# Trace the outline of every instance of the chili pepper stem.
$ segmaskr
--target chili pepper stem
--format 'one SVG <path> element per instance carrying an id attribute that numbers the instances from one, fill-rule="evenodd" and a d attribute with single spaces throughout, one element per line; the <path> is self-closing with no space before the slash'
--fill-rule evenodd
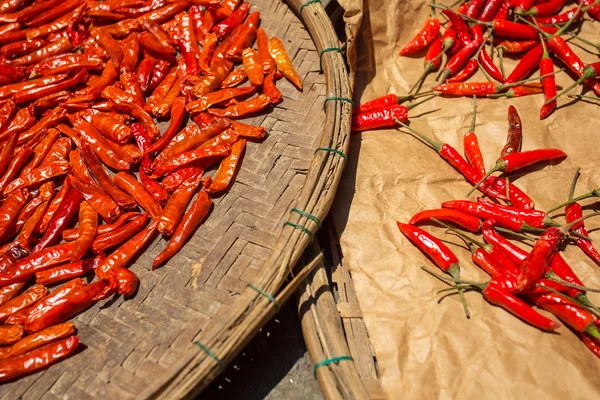
<path id="1" fill-rule="evenodd" d="M 597 188 L 590 192 L 581 195 L 575 198 L 568 200 L 568 201 L 558 205 L 558 206 L 551 208 L 548 212 L 547 210 L 546 214 L 549 214 L 553 212 L 570 204 L 592 197 L 600 197 L 600 188 Z"/>
<path id="2" fill-rule="evenodd" d="M 576 172 L 573 178 L 570 189 L 569 194 L 568 200 L 572 200 L 574 195 L 574 193 L 578 179 L 580 175 L 580 168 L 577 168 Z"/>
<path id="3" fill-rule="evenodd" d="M 587 100 L 600 101 L 600 98 L 590 96 L 578 95 L 568 95 L 568 97 L 573 98 L 579 99 L 580 100 L 582 99 Z"/>
<path id="4" fill-rule="evenodd" d="M 600 210 L 599 212 L 595 212 L 582 217 L 575 220 L 565 225 L 560 228 L 561 232 L 565 233 L 565 234 L 575 225 L 587 219 L 595 216 L 600 215 Z"/>
<path id="5" fill-rule="evenodd" d="M 408 93 L 410 94 L 408 95 L 412 94 L 415 89 L 419 88 L 422 83 L 430 72 L 432 71 L 434 66 L 432 62 L 428 62 L 428 63 L 423 72 L 419 77 L 416 82 L 410 89 Z"/>
<path id="6" fill-rule="evenodd" d="M 475 184 L 469 192 L 468 191 L 467 197 L 471 195 L 485 180 L 495 172 L 502 170 L 506 168 L 506 164 L 503 160 L 499 159 L 496 163 L 480 180 L 480 181 Z"/>
<path id="7" fill-rule="evenodd" d="M 539 283 L 535 286 L 542 288 L 559 296 L 566 299 L 571 300 L 584 307 L 589 307 L 591 312 L 597 317 L 600 318 L 600 312 L 599 314 L 600 309 L 597 309 L 589 300 L 585 294 L 581 293 L 574 298 L 571 297 L 554 289 Z"/>
<path id="8" fill-rule="evenodd" d="M 596 72 L 592 67 L 588 66 L 584 68 L 584 69 L 581 77 L 577 79 L 574 83 L 550 99 L 546 100 L 545 104 L 549 104 L 558 98 L 571 90 L 582 83 L 586 79 L 596 78 Z"/>
<path id="9" fill-rule="evenodd" d="M 489 253 L 491 250 L 491 245 L 482 243 L 471 237 L 465 234 L 443 222 L 435 218 L 431 218 L 431 220 L 455 234 L 468 243 L 472 243 L 485 250 Z"/>
<path id="10" fill-rule="evenodd" d="M 466 283 L 470 285 L 470 282 L 462 281 L 460 279 L 460 268 L 457 264 L 453 264 L 446 272 L 452 277 L 452 280 L 456 286 L 462 283 Z M 462 302 L 465 313 L 467 319 L 470 319 L 470 312 L 466 300 L 464 296 L 464 290 L 459 287 L 457 289 Z M 446 278 L 431 271 L 424 267 L 422 267 L 425 271 L 429 273 L 438 278 Z"/>
<path id="11" fill-rule="evenodd" d="M 595 315 L 600 318 L 600 308 L 594 305 L 584 293 L 579 293 L 574 299 L 575 301 L 584 306 L 590 308 Z"/>
<path id="12" fill-rule="evenodd" d="M 554 72 L 539 76 L 530 78 L 516 82 L 504 85 L 499 85 L 499 91 L 501 91 L 512 87 L 521 85 L 532 81 L 536 81 L 547 77 L 552 76 L 564 71 L 564 69 L 559 69 L 555 71 Z"/>
<path id="13" fill-rule="evenodd" d="M 569 35 L 573 38 L 577 39 L 584 43 L 589 45 L 597 49 L 598 50 L 600 50 L 600 45 L 594 43 L 586 39 L 579 37 L 579 36 L 572 33 L 566 33 Z"/>
<path id="14" fill-rule="evenodd" d="M 495 230 L 499 232 L 510 234 L 521 239 L 533 242 L 535 241 L 535 239 L 524 233 L 515 232 L 509 229 L 504 228 L 500 227 L 495 227 Z"/>
<path id="15" fill-rule="evenodd" d="M 505 79 L 506 76 L 504 68 L 504 62 L 503 64 L 504 58 L 504 51 L 503 47 L 499 46 L 497 48 L 498 52 L 499 62 L 499 67 L 503 78 Z"/>
<path id="16" fill-rule="evenodd" d="M 473 99 L 473 114 L 470 128 L 470 132 L 475 132 L 475 128 L 477 111 L 476 97 L 474 94 Z"/>
<path id="17" fill-rule="evenodd" d="M 407 106 L 406 106 L 408 111 L 438 96 L 437 94 L 432 94 L 432 95 L 426 98 L 425 99 L 413 104 L 411 104 Z"/>
<path id="18" fill-rule="evenodd" d="M 552 271 L 550 271 L 546 273 L 545 278 L 562 284 L 563 285 L 567 287 L 579 290 L 586 292 L 590 291 L 588 292 L 600 293 L 600 289 L 592 288 L 587 288 L 589 287 L 573 284 L 562 279 Z"/>
<path id="19" fill-rule="evenodd" d="M 600 333 L 595 325 L 595 324 L 593 321 L 591 324 L 586 327 L 585 332 L 586 333 L 591 336 L 597 339 L 600 339 Z"/>
<path id="20" fill-rule="evenodd" d="M 409 130 L 409 134 L 434 149 L 438 152 L 441 150 L 442 144 L 434 141 L 421 134 L 407 125 L 403 123 L 399 120 L 394 117 L 393 116 L 393 120 L 399 125 Z"/>

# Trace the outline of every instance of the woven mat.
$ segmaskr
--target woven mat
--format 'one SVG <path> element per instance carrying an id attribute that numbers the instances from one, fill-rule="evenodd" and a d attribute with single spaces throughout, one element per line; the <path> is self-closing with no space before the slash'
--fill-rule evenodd
<path id="1" fill-rule="evenodd" d="M 0 387 L 0 399 L 47 399 L 68 398 L 80 400 L 89 398 L 126 399 L 141 393 L 152 381 L 178 360 L 193 338 L 229 305 L 248 283 L 252 281 L 276 240 L 291 204 L 303 185 L 306 173 L 323 130 L 324 116 L 325 80 L 319 73 L 319 56 L 309 35 L 295 15 L 282 2 L 270 0 L 252 0 L 252 10 L 261 12 L 261 25 L 269 35 L 281 38 L 298 72 L 304 81 L 304 91 L 300 92 L 284 79 L 277 82 L 285 100 L 269 113 L 246 119 L 244 122 L 267 127 L 268 137 L 260 143 L 248 143 L 244 159 L 237 180 L 228 193 L 216 199 L 212 212 L 179 254 L 171 259 L 168 264 L 155 271 L 150 270 L 153 259 L 168 242 L 157 239 L 131 267 L 141 281 L 138 293 L 130 300 L 119 299 L 100 303 L 81 314 L 74 321 L 81 338 L 83 351 L 45 370 Z"/>

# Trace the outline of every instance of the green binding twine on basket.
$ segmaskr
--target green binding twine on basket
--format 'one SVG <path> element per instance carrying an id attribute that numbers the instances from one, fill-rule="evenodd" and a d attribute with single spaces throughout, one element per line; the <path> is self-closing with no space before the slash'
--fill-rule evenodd
<path id="1" fill-rule="evenodd" d="M 312 241 L 314 237 L 313 238 L 313 233 L 308 229 L 302 225 L 296 224 L 288 221 L 283 224 L 284 226 L 286 225 L 294 227 L 294 228 L 302 230 L 311 240 Z"/>
<path id="2" fill-rule="evenodd" d="M 352 100 L 348 98 L 342 97 L 327 97 L 324 102 L 324 111 L 328 101 L 343 101 L 348 103 L 351 104 L 352 107 L 354 107 L 354 104 Z"/>
<path id="3" fill-rule="evenodd" d="M 279 312 L 280 306 L 280 304 L 274 297 L 267 293 L 259 289 L 253 285 L 252 284 L 248 284 L 249 287 L 254 290 L 258 293 L 266 298 L 273 303 L 277 312 Z"/>
<path id="4" fill-rule="evenodd" d="M 300 210 L 296 208 L 292 208 L 291 211 L 296 213 L 309 219 L 313 221 L 317 224 L 318 228 L 320 229 L 322 225 L 321 221 L 316 217 L 304 211 Z"/>
<path id="5" fill-rule="evenodd" d="M 332 363 L 337 363 L 340 361 L 346 360 L 353 361 L 353 357 L 346 355 L 345 356 L 341 356 L 335 357 L 321 361 L 313 365 L 313 373 L 316 379 L 316 373 L 318 368 L 324 366 L 328 365 Z"/>
<path id="6" fill-rule="evenodd" d="M 301 5 L 299 11 L 300 15 L 302 15 L 302 12 L 305 7 L 309 5 L 317 3 L 321 3 L 321 0 L 309 0 Z"/>
<path id="7" fill-rule="evenodd" d="M 346 45 L 344 44 L 345 45 L 341 48 L 334 47 L 326 48 L 320 51 L 319 57 L 320 61 L 320 67 L 319 72 L 323 74 L 323 54 L 326 53 L 334 51 L 343 54 L 345 53 L 345 49 Z"/>
<path id="8" fill-rule="evenodd" d="M 347 155 L 342 152 L 336 149 L 324 147 L 320 147 L 315 150 L 315 154 L 319 151 L 326 151 L 331 152 L 338 155 L 344 159 L 345 160 L 347 160 Z"/>
<path id="9" fill-rule="evenodd" d="M 219 367 L 222 367 L 222 363 L 220 359 L 216 355 L 216 354 L 212 352 L 212 351 L 202 344 L 196 341 L 194 341 L 193 344 L 197 346 L 201 349 L 209 356 L 212 358 L 218 363 Z"/>

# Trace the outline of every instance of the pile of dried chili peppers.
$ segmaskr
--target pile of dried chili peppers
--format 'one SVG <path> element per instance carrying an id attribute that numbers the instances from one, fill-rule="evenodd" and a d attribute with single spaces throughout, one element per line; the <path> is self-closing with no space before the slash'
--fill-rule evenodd
<path id="1" fill-rule="evenodd" d="M 95 303 L 116 294 L 131 296 L 138 290 L 138 277 L 126 267 L 159 233 L 170 241 L 151 266 L 157 268 L 176 254 L 209 213 L 213 197 L 229 189 L 239 168 L 247 140 L 260 140 L 266 136 L 265 128 L 246 124 L 235 119 L 264 110 L 283 100 L 275 82 L 284 76 L 301 91 L 303 84 L 279 38 L 270 38 L 259 25 L 261 16 L 242 0 L 0 0 L 0 382 L 11 380 L 45 367 L 73 353 L 79 345 L 74 326 L 66 321 Z M 165 131 L 161 133 L 155 119 L 170 121 Z M 82 277 L 98 277 L 86 284 Z M 46 287 L 61 284 L 52 291 Z"/>
<path id="2" fill-rule="evenodd" d="M 575 35 L 569 31 L 583 23 L 586 15 L 595 20 L 600 20 L 600 1 L 580 0 L 578 5 L 565 7 L 566 0 L 469 0 L 458 2 L 455 8 L 431 4 L 431 15 L 420 32 L 400 49 L 400 56 L 425 54 L 424 71 L 407 95 L 401 97 L 389 95 L 371 101 L 369 110 L 354 110 L 365 114 L 361 117 L 355 116 L 355 121 L 367 118 L 386 119 L 381 109 L 392 106 L 394 96 L 397 104 L 417 97 L 425 79 L 431 72 L 439 70 L 438 81 L 431 89 L 442 96 L 515 97 L 544 93 L 545 101 L 540 110 L 540 119 L 544 119 L 555 111 L 557 104 L 557 98 L 581 84 L 600 97 L 600 81 L 596 78 L 600 73 L 600 62 L 585 64 L 572 47 L 592 46 L 596 52 L 599 45 Z M 555 59 L 565 65 L 569 74 L 576 79 L 572 86 L 557 94 L 561 88 L 556 85 L 554 74 L 561 71 L 555 69 Z M 505 72 L 503 61 L 505 54 L 520 58 L 515 68 Z M 481 70 L 488 80 L 483 82 L 466 82 L 477 70 Z M 435 15 L 435 10 L 439 8 L 447 23 L 442 23 Z M 600 101 L 599 97 L 575 95 L 570 97 Z M 539 68 L 540 77 L 529 78 Z M 374 111 L 373 106 L 378 106 L 379 115 L 371 115 Z M 366 130 L 360 128 L 357 121 L 354 131 Z M 579 40 L 582 44 L 569 41 L 572 39 Z M 498 56 L 494 62 L 495 52 Z"/>
<path id="3" fill-rule="evenodd" d="M 405 131 L 436 150 L 442 157 L 488 198 L 479 198 L 475 201 L 455 200 L 442 202 L 440 209 L 422 211 L 414 215 L 408 223 L 397 222 L 399 230 L 449 277 L 422 268 L 453 287 L 439 291 L 443 293 L 451 291 L 461 296 L 467 317 L 469 313 L 463 293 L 469 290 L 479 290 L 487 301 L 502 308 L 527 323 L 544 331 L 555 331 L 561 324 L 535 311 L 533 305 L 554 315 L 580 337 L 587 347 L 600 357 L 600 310 L 586 297 L 586 287 L 561 255 L 559 245 L 566 240 L 573 240 L 580 249 L 600 266 L 600 254 L 592 243 L 583 221 L 599 213 L 582 216 L 581 200 L 592 197 L 600 197 L 600 189 L 573 198 L 578 172 L 574 179 L 568 201 L 546 212 L 535 209 L 532 199 L 505 177 L 491 177 L 494 171 L 512 172 L 536 163 L 562 159 L 567 155 L 559 149 L 521 150 L 522 128 L 520 119 L 515 108 L 511 105 L 508 110 L 509 128 L 507 142 L 501 152 L 494 168 L 486 171 L 475 130 L 475 110 L 470 132 L 464 135 L 464 152 L 466 159 L 450 145 L 433 141 L 398 121 Z M 458 235 L 468 246 L 472 255 L 472 261 L 492 278 L 483 283 L 460 280 L 460 260 L 444 242 L 416 225 L 430 223 L 446 228 L 446 233 Z M 549 215 L 565 208 L 566 222 L 562 227 Z M 532 247 L 529 252 L 511 242 L 507 237 L 529 241 Z M 476 233 L 481 233 L 483 240 L 472 237 Z M 535 238 L 527 233 L 541 236 Z"/>

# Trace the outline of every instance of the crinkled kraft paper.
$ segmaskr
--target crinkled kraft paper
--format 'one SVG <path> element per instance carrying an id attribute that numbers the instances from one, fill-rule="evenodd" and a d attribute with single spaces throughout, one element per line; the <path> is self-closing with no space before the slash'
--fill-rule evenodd
<path id="1" fill-rule="evenodd" d="M 432 150 L 405 133 L 390 128 L 353 135 L 348 163 L 333 211 L 346 263 L 350 266 L 367 328 L 376 353 L 384 389 L 390 399 L 591 399 L 600 395 L 600 362 L 569 329 L 563 326 L 555 334 L 543 333 L 487 302 L 475 291 L 466 294 L 473 318 L 467 320 L 457 297 L 453 296 L 438 304 L 437 290 L 448 287 L 419 268 L 424 265 L 435 268 L 397 229 L 395 220 L 408 221 L 413 214 L 424 209 L 439 208 L 441 201 L 464 199 L 471 186 Z M 599 158 L 600 120 L 598 106 L 586 103 L 569 104 L 569 98 L 559 100 L 560 108 L 546 120 L 538 120 L 543 95 L 515 99 L 478 99 L 477 131 L 486 165 L 493 165 L 506 139 L 508 105 L 516 105 L 523 122 L 523 149 L 556 147 L 566 151 L 568 158 L 558 163 L 541 165 L 512 176 L 514 182 L 534 199 L 538 208 L 547 209 L 566 200 L 571 180 L 578 166 L 582 172 L 576 195 L 600 187 Z M 430 11 L 423 1 L 367 0 L 358 42 L 355 102 L 363 102 L 387 93 L 405 94 L 423 70 L 423 53 L 411 59 L 398 57 L 398 50 L 420 30 Z M 472 98 L 439 98 L 410 111 L 411 126 L 434 139 L 462 149 L 462 139 L 471 124 Z M 564 254 L 570 264 L 589 287 L 600 287 L 600 269 L 575 246 L 570 245 Z M 466 249 L 452 246 L 461 259 L 464 279 L 484 281 L 490 278 L 475 267 Z M 598 42 L 600 23 L 585 21 L 584 36 Z M 444 234 L 444 230 L 433 226 L 424 226 L 428 231 L 459 244 L 459 240 Z M 558 83 L 566 87 L 573 79 L 561 72 L 557 77 Z M 598 61 L 595 57 L 576 49 L 585 61 Z M 588 228 L 599 228 L 600 220 L 586 220 Z M 508 74 L 517 62 L 509 59 L 505 61 Z M 432 86 L 435 74 L 425 82 L 424 91 Z M 600 245 L 600 235 L 597 231 L 590 234 Z M 600 296 L 589 294 L 592 300 L 600 305 Z"/>

